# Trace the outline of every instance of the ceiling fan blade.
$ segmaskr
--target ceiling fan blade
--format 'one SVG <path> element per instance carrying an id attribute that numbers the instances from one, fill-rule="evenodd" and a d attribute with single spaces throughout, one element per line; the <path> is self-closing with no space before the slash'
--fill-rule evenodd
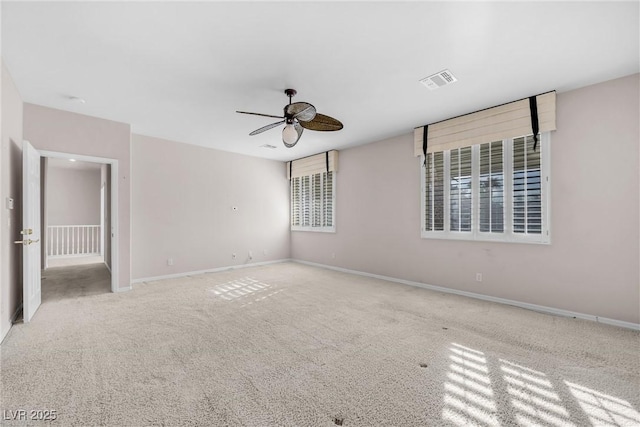
<path id="1" fill-rule="evenodd" d="M 283 141 L 284 145 L 288 148 L 291 148 L 296 145 L 302 135 L 304 129 L 303 128 L 298 122 L 294 122 L 294 127 L 298 135 L 296 140 L 292 143 L 290 144 L 284 141 L 284 138 Z"/>
<path id="2" fill-rule="evenodd" d="M 256 130 L 255 130 L 248 135 L 253 136 L 273 128 L 283 123 L 285 123 L 285 120 L 281 120 L 283 121 L 276 122 L 262 127 Z"/>
<path id="3" fill-rule="evenodd" d="M 285 115 L 296 119 L 305 122 L 311 120 L 315 117 L 316 113 L 315 107 L 311 104 L 304 102 L 297 102 L 287 105 L 285 108 Z"/>
<path id="4" fill-rule="evenodd" d="M 237 113 L 253 115 L 268 117 L 275 118 L 284 118 L 284 116 L 269 115 L 267 114 L 257 113 L 240 111 L 236 111 Z"/>
<path id="5" fill-rule="evenodd" d="M 339 121 L 329 116 L 317 113 L 313 119 L 309 121 L 303 122 L 299 122 L 301 126 L 307 129 L 317 131 L 337 131 L 343 129 L 343 124 Z"/>

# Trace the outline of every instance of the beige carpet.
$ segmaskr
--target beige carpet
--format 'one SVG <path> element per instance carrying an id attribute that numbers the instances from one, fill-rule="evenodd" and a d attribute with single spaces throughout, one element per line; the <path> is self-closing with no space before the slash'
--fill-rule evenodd
<path id="1" fill-rule="evenodd" d="M 42 300 L 43 304 L 59 300 L 109 293 L 111 288 L 111 275 L 104 263 L 98 262 L 99 263 L 87 264 L 70 265 L 62 267 L 49 268 L 42 272 Z"/>
<path id="2" fill-rule="evenodd" d="M 640 336 L 637 332 L 580 320 L 556 317 L 510 307 L 292 263 L 286 263 L 135 285 L 133 292 L 100 294 L 45 302 L 31 323 L 14 326 L 1 348 L 1 410 L 56 410 L 58 417 L 51 425 L 168 426 L 504 426 L 521 425 L 566 426 L 640 426 Z M 4 420 L 3 425 L 46 425 L 50 423 Z"/>

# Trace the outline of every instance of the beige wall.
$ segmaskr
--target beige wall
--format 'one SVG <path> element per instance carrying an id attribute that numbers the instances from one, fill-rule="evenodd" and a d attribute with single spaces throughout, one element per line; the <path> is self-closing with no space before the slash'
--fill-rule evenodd
<path id="1" fill-rule="evenodd" d="M 11 325 L 11 320 L 22 302 L 22 267 L 21 263 L 22 251 L 22 246 L 13 244 L 13 240 L 20 240 L 21 218 L 22 151 L 23 117 L 23 102 L 11 77 L 3 62 L 1 72 L 1 127 L 0 172 L 1 181 L 0 188 L 0 334 L 0 341 L 4 338 Z M 9 197 L 13 198 L 15 209 L 7 210 L 6 199 Z"/>
<path id="2" fill-rule="evenodd" d="M 551 216 L 552 245 L 541 245 L 429 240 L 420 238 L 420 164 L 413 154 L 412 134 L 341 151 L 339 171 L 336 176 L 336 233 L 292 232 L 292 257 L 339 267 L 572 311 L 634 323 L 640 323 L 639 230 L 639 75 L 631 76 L 559 94 L 557 100 L 557 131 L 552 134 L 551 162 L 552 198 Z M 477 272 L 484 273 L 480 284 L 474 280 Z"/>
<path id="3" fill-rule="evenodd" d="M 118 289 L 129 289 L 131 278 L 130 271 L 130 125 L 126 124 L 63 111 L 27 103 L 24 103 L 24 137 L 32 143 L 36 149 L 107 158 L 118 159 L 118 216 L 119 238 L 119 266 Z"/>
<path id="4" fill-rule="evenodd" d="M 101 173 L 100 169 L 81 170 L 49 166 L 47 173 L 47 183 L 46 187 L 48 204 L 47 211 L 48 225 L 100 225 L 100 211 L 101 203 L 100 199 L 101 179 Z"/>
<path id="5" fill-rule="evenodd" d="M 132 277 L 136 279 L 288 258 L 290 254 L 289 227 L 289 192 L 282 162 L 261 159 L 133 134 L 132 140 Z M 173 258 L 174 266 L 166 265 L 169 258 Z M 248 251 L 253 252 L 253 260 L 248 259 Z M 232 253 L 237 253 L 236 259 L 232 259 Z"/>

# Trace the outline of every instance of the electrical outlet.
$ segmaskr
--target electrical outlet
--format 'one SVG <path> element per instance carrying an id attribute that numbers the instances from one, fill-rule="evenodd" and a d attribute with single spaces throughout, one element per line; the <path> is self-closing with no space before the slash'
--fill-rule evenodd
<path id="1" fill-rule="evenodd" d="M 478 282 L 482 282 L 482 273 L 476 273 L 476 281 Z"/>
<path id="2" fill-rule="evenodd" d="M 232 259 L 236 259 L 236 253 L 232 253 Z"/>
<path id="3" fill-rule="evenodd" d="M 331 258 L 334 259 L 336 258 L 336 256 L 335 252 L 331 254 Z"/>
<path id="4" fill-rule="evenodd" d="M 251 250 L 248 252 L 248 256 L 249 260 L 252 260 L 253 258 L 252 252 Z"/>
<path id="5" fill-rule="evenodd" d="M 263 252 L 264 255 L 267 255 L 267 249 L 264 249 Z"/>
<path id="6" fill-rule="evenodd" d="M 174 260 L 172 258 L 168 258 L 170 259 L 167 259 L 167 264 L 168 266 L 172 266 L 174 264 Z"/>

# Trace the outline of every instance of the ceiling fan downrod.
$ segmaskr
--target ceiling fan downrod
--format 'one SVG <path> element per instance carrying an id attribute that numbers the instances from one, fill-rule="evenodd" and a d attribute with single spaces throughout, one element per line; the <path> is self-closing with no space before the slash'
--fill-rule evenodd
<path id="1" fill-rule="evenodd" d="M 292 97 L 296 95 L 297 93 L 298 92 L 294 89 L 285 89 L 284 94 L 289 97 L 289 106 L 292 102 Z"/>

